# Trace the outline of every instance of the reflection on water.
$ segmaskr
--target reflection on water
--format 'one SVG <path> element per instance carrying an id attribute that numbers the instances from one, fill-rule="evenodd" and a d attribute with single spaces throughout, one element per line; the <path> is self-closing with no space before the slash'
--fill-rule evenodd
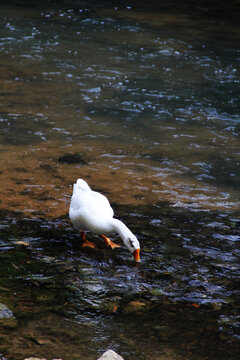
<path id="1" fill-rule="evenodd" d="M 28 355 L 57 357 L 66 359 L 95 358 L 97 353 L 112 347 L 128 359 L 158 359 L 239 358 L 237 347 L 239 340 L 239 195 L 240 165 L 239 138 L 239 41 L 238 6 L 235 1 L 227 5 L 218 2 L 217 6 L 175 2 L 154 4 L 154 12 L 151 3 L 125 6 L 90 2 L 35 3 L 30 6 L 25 1 L 0 4 L 1 29 L 0 34 L 0 201 L 1 207 L 0 236 L 1 252 L 0 301 L 13 310 L 15 319 L 7 319 L 1 324 L 4 343 L 0 350 L 4 355 L 21 359 Z M 104 192 L 114 204 L 116 215 L 124 220 L 138 236 L 142 245 L 142 267 L 135 267 L 124 248 L 111 252 L 96 239 L 97 250 L 80 249 L 78 239 L 67 219 L 72 184 L 79 177 L 85 178 L 93 188 Z M 20 240 L 30 244 L 26 247 L 15 244 Z"/>

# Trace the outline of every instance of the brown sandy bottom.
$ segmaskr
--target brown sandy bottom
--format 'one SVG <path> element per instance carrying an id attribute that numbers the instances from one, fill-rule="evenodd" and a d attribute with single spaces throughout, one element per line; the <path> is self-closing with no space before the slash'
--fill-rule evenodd
<path id="1" fill-rule="evenodd" d="M 69 147 L 61 146 L 61 143 L 49 143 L 36 146 L 22 147 L 22 146 L 6 148 L 2 151 L 0 178 L 1 196 L 1 208 L 7 210 L 22 212 L 28 215 L 38 215 L 50 217 L 59 217 L 67 214 L 72 190 L 72 185 L 80 177 L 86 180 L 93 189 L 101 191 L 108 196 L 111 202 L 116 202 L 122 204 L 137 204 L 146 201 L 142 191 L 142 186 L 149 186 L 152 182 L 145 178 L 146 185 L 138 175 L 134 173 L 133 169 L 137 164 L 132 164 L 130 159 L 127 159 L 123 166 L 119 164 L 116 167 L 111 159 L 103 156 L 104 151 L 98 147 L 94 148 L 88 148 L 88 152 L 80 145 L 76 144 Z"/>
<path id="2" fill-rule="evenodd" d="M 7 210 L 21 212 L 28 216 L 40 216 L 56 218 L 67 214 L 72 190 L 72 185 L 79 178 L 85 179 L 94 190 L 100 191 L 108 197 L 111 203 L 134 205 L 143 204 L 152 204 L 162 201 L 168 201 L 174 205 L 200 207 L 207 209 L 223 209 L 227 205 L 233 209 L 238 207 L 238 197 L 228 203 L 221 198 L 221 193 L 213 186 L 203 184 L 194 179 L 179 177 L 168 173 L 166 169 L 162 169 L 150 160 L 140 157 L 134 150 L 125 152 L 118 150 L 116 145 L 105 142 L 102 146 L 99 141 L 92 140 L 87 144 L 82 145 L 78 143 L 64 145 L 60 142 L 51 142 L 28 146 L 7 146 L 1 149 L 0 172 L 0 205 L 2 209 Z"/>

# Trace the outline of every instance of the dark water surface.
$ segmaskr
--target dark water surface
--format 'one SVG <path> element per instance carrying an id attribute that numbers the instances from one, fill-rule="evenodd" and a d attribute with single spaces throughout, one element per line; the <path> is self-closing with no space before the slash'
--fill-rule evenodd
<path id="1" fill-rule="evenodd" d="M 187 1 L 122 3 L 85 1 L 33 2 L 16 0 L 0 3 L 0 304 L 7 306 L 0 313 L 0 348 L 0 358 L 19 360 L 32 356 L 82 360 L 95 359 L 106 349 L 113 348 L 126 359 L 179 360 L 237 360 L 240 356 L 240 270 L 239 266 L 240 252 L 239 210 L 240 202 L 240 143 L 239 139 L 240 49 L 239 2 L 196 2 Z M 106 248 L 96 236 L 96 249 L 81 248 L 79 237 L 68 220 L 68 209 L 73 183 L 79 177 L 85 178 L 93 188 L 106 194 L 113 205 L 117 217 L 123 220 L 139 238 L 142 249 L 140 266 L 135 264 L 124 246 L 113 251 Z"/>

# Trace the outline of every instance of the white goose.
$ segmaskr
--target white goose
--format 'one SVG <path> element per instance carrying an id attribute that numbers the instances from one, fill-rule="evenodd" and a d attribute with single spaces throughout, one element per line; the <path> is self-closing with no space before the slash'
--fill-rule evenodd
<path id="1" fill-rule="evenodd" d="M 74 227 L 81 231 L 81 235 L 84 241 L 82 246 L 86 246 L 95 247 L 95 244 L 87 240 L 85 236 L 85 231 L 90 231 L 101 236 L 104 240 L 106 244 L 112 248 L 112 249 L 120 246 L 114 243 L 103 234 L 117 233 L 122 239 L 125 245 L 132 254 L 137 262 L 140 262 L 140 244 L 136 237 L 127 227 L 124 223 L 117 219 L 113 218 L 114 213 L 107 198 L 98 192 L 93 191 L 84 179 L 78 179 L 76 183 L 73 186 L 73 192 L 69 212 L 70 219 L 74 225 Z"/>

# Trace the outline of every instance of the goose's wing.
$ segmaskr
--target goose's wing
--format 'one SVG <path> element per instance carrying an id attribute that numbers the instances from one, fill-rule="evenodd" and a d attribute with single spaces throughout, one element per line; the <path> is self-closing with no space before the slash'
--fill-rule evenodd
<path id="1" fill-rule="evenodd" d="M 100 216 L 104 215 L 104 217 L 113 217 L 114 213 L 114 212 L 107 198 L 99 192 L 91 191 L 91 198 L 88 204 L 88 207 L 90 211 L 97 216 L 102 217 Z"/>
<path id="2" fill-rule="evenodd" d="M 70 208 L 69 213 L 70 218 L 76 225 L 80 226 L 80 224 L 84 225 L 90 221 L 94 222 L 94 219 L 109 218 L 113 217 L 114 213 L 107 198 L 103 195 L 98 192 L 93 191 L 90 189 L 87 191 L 81 189 L 74 183 L 73 194 L 71 200 Z"/>

